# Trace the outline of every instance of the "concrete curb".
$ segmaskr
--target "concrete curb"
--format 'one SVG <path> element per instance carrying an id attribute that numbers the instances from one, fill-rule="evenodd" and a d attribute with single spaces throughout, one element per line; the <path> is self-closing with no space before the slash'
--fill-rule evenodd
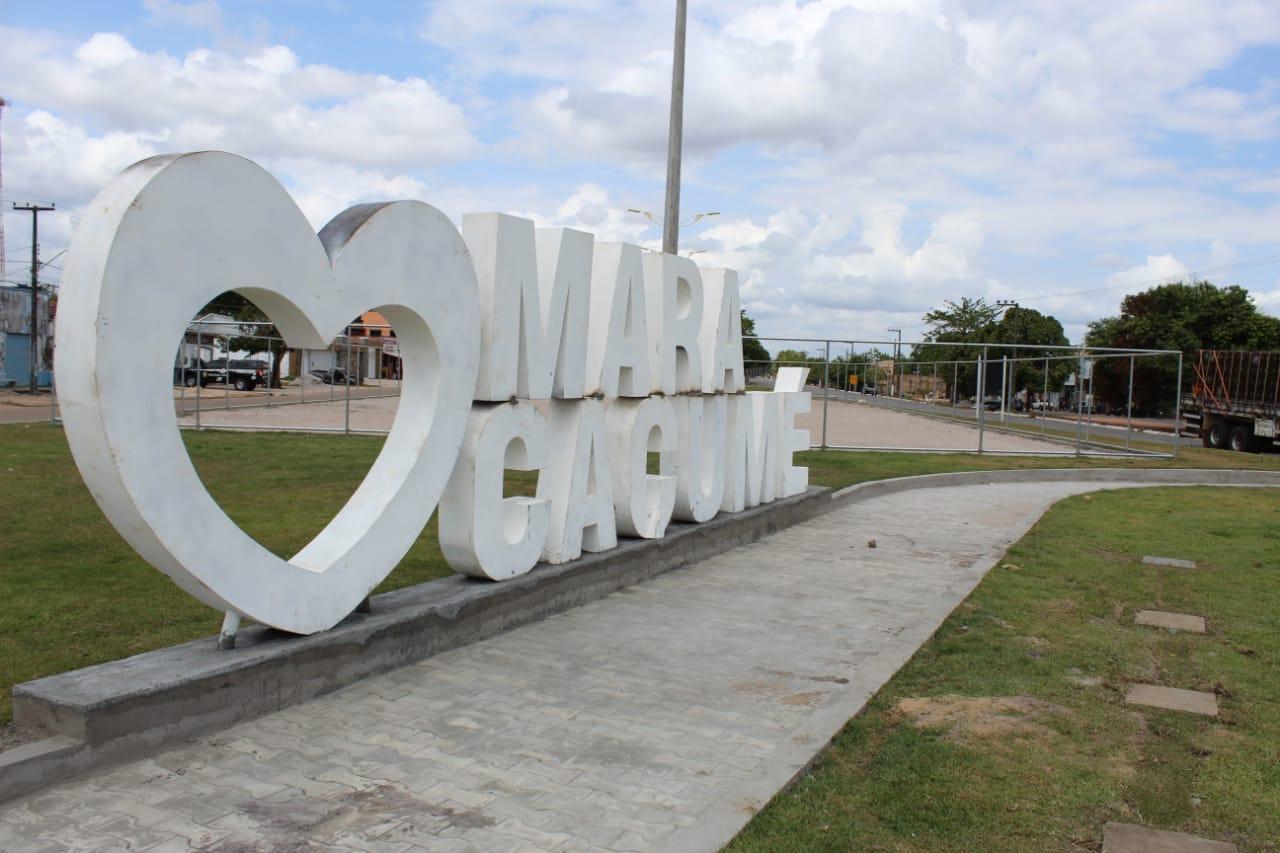
<path id="1" fill-rule="evenodd" d="M 817 486 L 798 496 L 698 525 L 673 525 L 663 540 L 624 540 L 618 549 L 557 566 L 542 566 L 527 575 L 497 585 L 455 576 L 375 597 L 371 614 L 355 614 L 327 633 L 302 638 L 260 628 L 242 630 L 235 651 L 219 652 L 212 637 L 18 685 L 13 691 L 15 721 L 49 737 L 0 753 L 0 802 L 102 765 L 131 758 L 168 744 L 294 705 L 368 677 L 471 643 L 603 597 L 625 587 L 692 564 L 849 504 L 908 490 L 979 484 L 1065 481 L 1196 485 L 1280 486 L 1280 473 L 1178 469 L 1041 469 L 938 474 L 862 483 L 833 492 Z"/>

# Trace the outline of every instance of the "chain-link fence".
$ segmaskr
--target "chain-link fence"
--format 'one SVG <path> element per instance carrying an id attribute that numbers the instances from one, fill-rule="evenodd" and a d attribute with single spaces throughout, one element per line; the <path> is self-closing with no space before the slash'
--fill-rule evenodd
<path id="1" fill-rule="evenodd" d="M 761 347 L 747 346 L 746 374 L 752 387 L 769 388 L 779 366 L 807 366 L 814 405 L 807 422 L 815 449 L 1016 454 L 1177 457 L 1182 354 L 1177 351 L 991 343 L 879 340 L 790 339 L 760 337 Z"/>
<path id="2" fill-rule="evenodd" d="M 745 366 L 750 388 L 769 389 L 780 366 L 807 366 L 814 405 L 799 425 L 810 430 L 814 449 L 1011 454 L 1176 457 L 1180 420 L 1181 352 L 1001 343 L 775 338 L 747 338 Z M 387 324 L 354 323 L 324 350 L 290 349 L 268 323 L 199 319 L 190 325 L 177 349 L 173 366 L 173 400 L 180 427 L 184 428 L 387 434 L 393 421 L 401 388 L 402 367 L 396 338 Z M 58 420 L 56 384 L 50 410 L 50 420 Z"/>

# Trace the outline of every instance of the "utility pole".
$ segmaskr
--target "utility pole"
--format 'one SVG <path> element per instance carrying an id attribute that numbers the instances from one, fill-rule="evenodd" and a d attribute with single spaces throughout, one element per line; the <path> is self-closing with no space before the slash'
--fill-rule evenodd
<path id="1" fill-rule="evenodd" d="M 3 217 L 0 215 L 0 279 L 5 278 L 5 247 Z M 0 152 L 0 195 L 3 195 L 3 181 L 2 152 Z M 3 111 L 9 104 L 4 98 L 0 97 L 0 117 L 2 117 Z"/>
<path id="2" fill-rule="evenodd" d="M 663 251 L 673 255 L 678 254 L 678 249 L 683 113 L 687 0 L 677 0 L 673 60 L 672 88 L 670 110 L 666 193 L 664 221 Z"/>
<path id="3" fill-rule="evenodd" d="M 33 395 L 38 392 L 37 376 L 39 364 L 38 354 L 39 320 L 39 279 L 38 218 L 40 212 L 55 210 L 54 205 L 25 204 L 21 206 L 15 202 L 12 207 L 16 211 L 28 211 L 32 214 L 31 277 L 30 340 L 29 389 Z"/>

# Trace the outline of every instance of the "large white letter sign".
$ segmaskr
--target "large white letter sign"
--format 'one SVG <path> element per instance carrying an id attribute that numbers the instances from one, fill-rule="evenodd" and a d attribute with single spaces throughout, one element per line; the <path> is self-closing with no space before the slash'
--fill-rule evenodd
<path id="1" fill-rule="evenodd" d="M 702 319 L 701 345 L 704 364 L 702 380 L 704 393 L 724 392 L 731 394 L 745 390 L 745 376 L 743 356 L 738 278 L 736 271 L 724 269 L 703 270 L 703 283 L 705 307 Z"/>
<path id="2" fill-rule="evenodd" d="M 475 399 L 495 402 L 513 399 L 577 398 L 583 396 L 586 359 L 588 299 L 592 259 L 592 235 L 568 229 L 535 229 L 532 221 L 504 214 L 493 213 L 464 216 L 463 232 L 476 266 L 482 315 L 481 356 Z"/>
<path id="3" fill-rule="evenodd" d="M 652 392 L 652 343 L 649 337 L 641 247 L 620 243 L 600 243 L 595 246 L 590 303 L 590 324 L 588 346 L 588 394 L 600 393 L 607 397 L 646 397 Z"/>
<path id="4" fill-rule="evenodd" d="M 678 434 L 682 439 L 675 455 L 674 473 L 678 477 L 674 516 L 677 520 L 698 523 L 708 521 L 718 513 L 725 493 L 727 453 L 725 449 L 727 430 L 727 397 L 723 395 L 681 396 L 673 401 L 678 421 Z"/>
<path id="5" fill-rule="evenodd" d="M 671 518 L 676 496 L 676 479 L 672 471 L 676 446 L 677 420 L 670 400 L 658 396 L 641 400 L 617 400 L 608 407 L 606 414 L 613 455 L 614 503 L 618 533 L 628 536 L 653 539 L 662 537 Z M 659 475 L 647 475 L 647 465 L 649 452 L 659 453 Z"/>
<path id="6" fill-rule="evenodd" d="M 780 438 L 781 421 L 778 403 L 781 394 L 754 391 L 731 397 L 726 445 L 727 461 L 722 509 L 733 512 L 771 502 L 779 496 L 781 475 Z"/>
<path id="7" fill-rule="evenodd" d="M 538 561 L 548 537 L 549 509 L 547 501 L 523 497 L 503 498 L 505 469 L 528 471 L 544 469 L 548 460 L 548 432 L 545 419 L 531 403 L 491 404 L 474 404 L 463 446 L 439 507 L 439 539 L 442 552 L 452 569 L 474 577 L 501 580 L 529 572 Z"/>
<path id="8" fill-rule="evenodd" d="M 779 434 L 782 445 L 779 457 L 780 471 L 780 497 L 790 497 L 804 492 L 808 486 L 808 468 L 791 465 L 794 453 L 808 450 L 810 446 L 810 435 L 808 429 L 796 429 L 794 425 L 797 414 L 809 412 L 811 407 L 811 393 L 804 391 L 809 371 L 809 367 L 781 367 L 778 371 L 773 392 L 780 397 L 779 412 Z"/>
<path id="9" fill-rule="evenodd" d="M 327 629 L 349 614 L 392 569 L 415 542 L 444 488 L 465 430 L 479 355 L 479 314 L 474 267 L 459 231 L 438 210 L 418 202 L 360 205 L 336 217 L 318 237 L 282 186 L 250 161 L 219 152 L 151 158 L 128 169 L 89 204 L 72 244 L 57 321 L 56 370 L 65 428 L 75 460 L 91 492 L 118 531 L 148 561 L 201 601 L 274 627 L 303 634 Z M 292 347 L 323 348 L 364 310 L 375 309 L 388 318 L 397 333 L 406 370 L 397 418 L 378 459 L 346 505 L 312 542 L 286 562 L 244 534 L 204 489 L 179 435 L 171 393 L 171 366 L 182 332 L 201 305 L 230 288 L 246 295 L 266 311 Z"/>
<path id="10" fill-rule="evenodd" d="M 699 340 L 704 309 L 704 298 L 701 274 L 695 262 L 689 258 L 665 253 L 647 253 L 644 259 L 646 294 L 650 315 L 655 319 L 650 324 L 651 352 L 658 369 L 654 378 L 654 391 L 669 395 L 702 390 L 702 360 Z"/>
<path id="11" fill-rule="evenodd" d="M 604 408 L 598 399 L 585 399 L 581 401 L 550 401 L 551 462 L 539 479 L 537 497 L 551 502 L 550 530 L 543 556 L 548 563 L 564 563 L 578 558 L 583 551 L 596 552 L 608 550 L 618 546 L 612 496 L 613 494 Z"/>

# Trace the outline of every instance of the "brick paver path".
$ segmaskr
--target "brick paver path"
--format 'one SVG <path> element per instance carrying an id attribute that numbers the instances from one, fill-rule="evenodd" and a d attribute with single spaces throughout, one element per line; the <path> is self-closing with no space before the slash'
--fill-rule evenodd
<path id="1" fill-rule="evenodd" d="M 0 807 L 0 848 L 7 851 L 84 849 L 235 850 L 714 850 L 731 838 L 904 663 L 1013 542 L 1056 500 L 1096 486 L 1020 484 L 918 491 L 854 505 L 715 558 L 535 624 L 364 682 L 319 699 Z"/>

